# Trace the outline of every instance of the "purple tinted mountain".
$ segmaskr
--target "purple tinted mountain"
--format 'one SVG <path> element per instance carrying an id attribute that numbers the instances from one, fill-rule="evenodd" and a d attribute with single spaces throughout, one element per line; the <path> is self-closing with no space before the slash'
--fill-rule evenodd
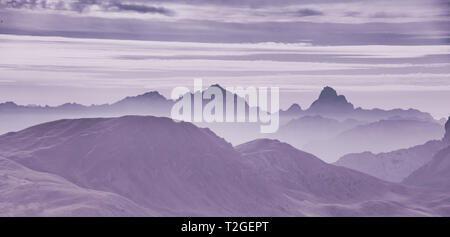
<path id="1" fill-rule="evenodd" d="M 2 122 L 0 125 L 0 134 L 7 132 L 15 131 L 44 122 L 67 118 L 79 118 L 102 117 L 111 117 L 127 115 L 144 115 L 169 116 L 173 101 L 165 98 L 157 92 L 149 92 L 141 95 L 131 97 L 127 97 L 115 103 L 111 104 L 85 106 L 80 104 L 72 103 L 66 103 L 56 107 L 46 106 L 29 106 L 17 105 L 12 102 L 8 102 L 0 104 L 0 118 Z"/>
<path id="2" fill-rule="evenodd" d="M 331 162 L 335 161 L 344 155 L 351 153 L 357 153 L 369 151 L 375 153 L 386 152 L 406 148 L 424 143 L 431 140 L 442 138 L 444 133 L 441 125 L 437 123 L 413 120 L 382 120 L 380 121 L 364 125 L 360 125 L 341 133 L 333 138 L 328 140 L 312 142 L 303 146 L 304 150 L 310 152 L 324 160 Z"/>
<path id="3" fill-rule="evenodd" d="M 420 168 L 415 171 L 409 176 L 405 179 L 403 183 L 411 185 L 423 186 L 424 187 L 437 189 L 446 191 L 450 191 L 450 145 L 438 152 L 430 161 Z"/>
<path id="4" fill-rule="evenodd" d="M 131 97 L 127 97 L 109 106 L 106 111 L 108 112 L 117 114 L 118 116 L 129 115 L 146 115 L 163 116 L 168 117 L 170 114 L 170 110 L 174 103 L 172 100 L 168 100 L 157 91 L 152 91 L 136 96 Z"/>
<path id="5" fill-rule="evenodd" d="M 177 123 L 167 118 L 126 116 L 118 118 L 108 118 L 61 120 L 42 124 L 17 132 L 0 136 L 0 155 L 35 172 L 43 172 L 63 178 L 81 189 L 117 195 L 120 200 L 111 197 L 111 206 L 102 213 L 93 211 L 93 215 L 114 214 L 122 207 L 130 211 L 123 215 L 139 215 L 143 212 L 134 209 L 137 205 L 151 211 L 149 215 L 180 216 L 239 216 L 243 215 L 260 216 L 303 216 L 366 216 L 381 215 L 396 216 L 435 215 L 435 210 L 418 204 L 416 198 L 419 193 L 404 186 L 385 182 L 356 171 L 327 164 L 310 154 L 298 150 L 287 144 L 265 139 L 253 141 L 235 148 L 208 129 L 199 128 L 192 124 L 183 122 Z M 40 198 L 40 205 L 53 207 L 46 191 L 37 186 L 32 194 Z M 15 200 L 12 196 L 5 196 L 13 210 L 9 209 L 8 213 L 21 210 L 13 207 L 19 203 L 27 203 L 22 199 Z M 70 215 L 75 212 L 54 212 L 63 215 Z M 26 194 L 17 189 L 17 195 Z M 98 207 L 93 198 L 92 204 Z"/>
<path id="6" fill-rule="evenodd" d="M 414 171 L 421 167 L 428 162 L 431 161 L 433 156 L 442 149 L 449 145 L 450 145 L 450 141 L 446 137 L 448 137 L 450 130 L 446 128 L 447 131 L 445 136 L 442 140 L 436 140 L 430 141 L 424 144 L 405 149 L 396 150 L 391 152 L 375 154 L 368 152 L 349 154 L 342 157 L 334 164 L 357 170 L 371 175 L 381 179 L 393 182 L 400 182 Z"/>
<path id="7" fill-rule="evenodd" d="M 34 170 L 58 175 L 81 187 L 115 193 L 133 201 L 139 205 L 156 211 L 162 215 L 237 215 L 303 215 L 290 207 L 288 202 L 277 196 L 277 188 L 268 186 L 256 179 L 257 175 L 243 164 L 240 156 L 229 143 L 218 137 L 208 129 L 201 129 L 192 124 L 183 122 L 177 123 L 167 118 L 128 116 L 119 118 L 62 120 L 41 124 L 16 133 L 10 133 L 0 136 L 0 154 Z M 258 203 L 263 202 L 264 206 Z"/>
<path id="8" fill-rule="evenodd" d="M 410 189 L 403 186 L 381 181 L 375 178 L 353 170 L 328 164 L 310 154 L 296 149 L 288 144 L 274 140 L 260 139 L 237 146 L 236 150 L 242 154 L 244 162 L 258 171 L 266 184 L 273 184 L 281 188 L 280 195 L 287 197 L 291 200 L 295 200 L 297 207 L 309 215 L 316 216 L 411 216 L 441 213 L 441 215 L 450 215 L 445 209 L 449 202 L 445 199 L 435 202 L 433 208 L 423 207 L 428 205 L 430 199 L 435 201 L 435 194 L 428 192 L 424 194 L 422 191 Z"/>
<path id="9" fill-rule="evenodd" d="M 286 110 L 281 110 L 280 112 L 280 116 L 298 117 L 302 115 L 305 112 L 302 109 L 298 104 L 294 103 Z"/>
<path id="10" fill-rule="evenodd" d="M 288 190 L 302 198 L 311 198 L 311 194 L 321 200 L 345 202 L 374 198 L 379 195 L 389 190 L 389 184 L 380 181 L 374 178 L 352 170 L 327 164 L 313 155 L 299 150 L 288 144 L 280 142 L 276 140 L 264 139 L 259 139 L 235 147 L 243 156 L 243 160 L 259 171 L 263 176 Z"/>
<path id="11" fill-rule="evenodd" d="M 270 136 L 272 137 L 288 143 L 300 149 L 304 145 L 310 142 L 321 140 L 325 140 L 330 139 L 342 132 L 364 123 L 355 120 L 351 120 L 339 121 L 335 119 L 328 118 L 317 115 L 309 115 L 298 118 L 295 118 L 291 120 L 286 124 L 280 127 L 277 133 Z"/>
<path id="12" fill-rule="evenodd" d="M 442 141 L 434 140 L 435 141 L 430 141 L 424 144 L 405 149 L 396 150 L 391 152 L 381 153 L 375 154 L 371 152 L 368 152 L 349 154 L 342 157 L 336 162 L 333 164 L 356 170 L 390 182 L 400 182 L 414 171 L 416 170 L 431 160 L 436 153 L 445 147 L 445 145 Z"/>
<path id="13" fill-rule="evenodd" d="M 316 114 L 320 114 L 324 115 L 329 114 L 334 114 L 347 113 L 353 111 L 354 107 L 351 103 L 348 102 L 344 95 L 338 95 L 336 91 L 332 88 L 327 86 L 322 90 L 318 99 L 312 103 L 307 112 Z"/>
<path id="14" fill-rule="evenodd" d="M 367 110 L 359 107 L 355 109 L 352 103 L 348 102 L 345 96 L 337 94 L 336 90 L 328 86 L 323 88 L 317 100 L 313 102 L 309 109 L 305 112 L 312 114 L 321 115 L 326 117 L 335 118 L 340 120 L 345 119 L 353 119 L 363 121 L 373 122 L 384 119 L 395 119 L 397 120 L 402 119 L 428 121 L 434 121 L 433 117 L 429 114 L 413 109 L 404 110 L 402 109 L 394 109 L 390 110 L 374 109 Z"/>
<path id="15" fill-rule="evenodd" d="M 305 112 L 299 105 L 294 103 L 288 109 L 284 110 L 280 110 L 279 113 L 280 121 L 280 125 L 283 125 L 287 123 L 293 119 L 299 118 L 299 117 L 303 116 Z"/>
<path id="16" fill-rule="evenodd" d="M 42 172 L 38 172 L 25 167 L 11 160 L 0 157 L 0 216 L 152 216 L 156 214 L 140 206 L 125 198 L 113 193 L 99 191 L 82 188 L 56 175 Z"/>
<path id="17" fill-rule="evenodd" d="M 445 126 L 446 132 L 443 141 L 446 147 L 438 152 L 430 161 L 420 168 L 415 171 L 409 176 L 404 180 L 404 183 L 409 184 L 427 187 L 441 189 L 448 191 L 450 191 L 450 131 L 450 117 Z"/>
<path id="18" fill-rule="evenodd" d="M 2 103 L 0 105 L 0 111 L 3 112 L 14 109 L 17 109 L 19 106 L 13 102 L 9 101 L 8 102 Z"/>
<path id="19" fill-rule="evenodd" d="M 88 106 L 72 103 L 67 103 L 63 105 L 54 107 L 48 106 L 27 106 L 17 105 L 12 102 L 0 103 L 0 119 L 5 122 L 0 123 L 0 134 L 6 132 L 15 131 L 44 122 L 67 118 L 106 117 L 112 117 L 128 115 L 140 115 L 169 116 L 174 101 L 167 99 L 156 91 L 152 91 L 141 95 L 128 97 L 113 104 L 95 105 Z M 310 114 L 333 118 L 340 120 L 351 119 L 362 121 L 377 121 L 381 119 L 388 119 L 392 118 L 399 119 L 420 120 L 433 121 L 433 118 L 428 114 L 413 109 L 405 110 L 400 109 L 388 110 L 375 109 L 371 110 L 366 110 L 359 108 L 353 110 L 353 105 L 346 100 L 344 96 L 338 95 L 336 91 L 330 87 L 325 87 L 318 98 L 311 106 L 308 110 L 304 111 L 297 105 L 293 105 L 286 111 L 280 111 L 280 124 L 285 124 L 291 119 Z M 206 89 L 217 88 L 225 94 L 224 98 L 232 96 L 237 100 L 243 100 L 242 98 L 226 90 L 219 85 L 213 85 Z M 231 142 L 235 143 L 243 141 L 238 139 L 235 141 L 233 136 L 224 133 L 223 136 L 227 136 Z M 249 108 L 248 104 L 244 101 L 247 116 Z M 211 100 L 206 99 L 202 102 L 205 104 Z M 226 126 L 227 131 L 233 131 Z M 252 128 L 250 133 L 255 133 Z M 208 125 L 212 127 L 216 125 L 212 124 Z M 253 137 L 258 134 L 252 134 Z"/>
<path id="20" fill-rule="evenodd" d="M 189 93 L 184 96 L 189 96 L 191 97 L 191 101 L 192 107 L 193 109 L 194 104 L 195 96 L 200 96 L 202 99 L 202 105 L 204 106 L 216 98 L 214 97 L 216 93 L 218 93 L 222 96 L 223 118 L 225 120 L 226 113 L 229 112 L 233 113 L 236 118 L 237 110 L 237 106 L 238 102 L 243 104 L 245 109 L 246 115 L 248 115 L 248 112 L 249 106 L 246 100 L 236 94 L 229 91 L 225 89 L 221 86 L 217 84 L 214 84 L 202 91 L 198 91 L 194 93 Z M 233 102 L 234 110 L 232 111 L 227 111 L 227 108 L 226 103 L 227 99 L 231 99 L 235 102 Z M 206 98 L 209 97 L 206 95 L 210 95 L 210 98 Z"/>

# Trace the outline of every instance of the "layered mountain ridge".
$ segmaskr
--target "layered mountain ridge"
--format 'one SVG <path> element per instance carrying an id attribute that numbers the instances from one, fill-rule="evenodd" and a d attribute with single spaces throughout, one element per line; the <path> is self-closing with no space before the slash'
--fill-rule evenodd
<path id="1" fill-rule="evenodd" d="M 206 128 L 200 128 L 190 123 L 174 121 L 170 119 L 147 116 L 126 116 L 117 118 L 67 119 L 42 124 L 0 136 L 0 156 L 40 175 L 52 175 L 68 181 L 68 186 L 79 187 L 71 194 L 61 193 L 61 199 L 68 195 L 79 195 L 80 190 L 91 190 L 118 195 L 119 199 L 111 197 L 111 212 L 76 212 L 80 215 L 102 215 L 223 216 L 373 216 L 381 215 L 398 216 L 436 215 L 442 212 L 440 204 L 431 208 L 421 204 L 416 197 L 422 195 L 421 191 L 382 181 L 359 172 L 325 163 L 318 158 L 277 140 L 260 139 L 235 147 Z M 48 205 L 51 199 L 36 189 L 37 194 L 25 200 L 20 200 L 20 206 L 36 202 Z M 14 197 L 21 190 L 8 181 L 2 188 L 7 190 L 9 197 Z M 11 209 L 0 214 L 17 213 L 15 198 L 7 198 Z M 37 211 L 35 215 L 72 215 L 74 211 L 44 213 Z M 125 206 L 129 212 L 117 213 L 118 206 Z M 95 206 L 87 210 L 99 210 L 103 204 L 90 203 Z M 0 162 L 0 166 L 8 167 L 9 162 Z"/>
<path id="2" fill-rule="evenodd" d="M 423 144 L 404 149 L 396 150 L 389 152 L 375 154 L 371 152 L 355 153 L 345 155 L 333 164 L 350 168 L 369 174 L 381 179 L 393 182 L 401 182 L 417 170 L 435 158 L 432 158 L 443 149 L 450 145 L 450 141 L 448 138 L 450 131 L 448 125 L 445 129 L 445 133 L 442 139 L 429 141 Z"/>
<path id="3" fill-rule="evenodd" d="M 74 103 L 68 103 L 58 106 L 17 105 L 13 102 L 0 103 L 0 118 L 5 121 L 9 121 L 8 127 L 0 124 L 0 133 L 15 131 L 37 124 L 54 120 L 68 118 L 103 117 L 134 115 L 145 115 L 162 116 L 169 117 L 171 108 L 176 101 L 166 98 L 157 91 L 153 91 L 135 96 L 129 96 L 112 104 L 94 105 L 86 106 Z M 319 115 L 341 120 L 350 119 L 372 122 L 395 117 L 400 118 L 415 119 L 427 121 L 434 121 L 430 114 L 411 109 L 407 110 L 399 109 L 387 110 L 375 109 L 367 110 L 360 108 L 354 109 L 354 105 L 347 101 L 344 95 L 338 95 L 336 91 L 332 88 L 327 86 L 323 88 L 317 100 L 306 110 L 302 110 L 298 105 L 294 104 L 285 111 L 280 110 L 281 121 L 283 117 L 292 118 L 308 115 Z M 239 101 L 242 98 L 226 90 L 221 86 L 216 84 L 205 89 L 202 93 L 213 88 L 218 88 L 227 96 L 232 96 Z M 204 104 L 211 100 L 204 100 Z M 247 110 L 249 104 L 245 103 Z"/>

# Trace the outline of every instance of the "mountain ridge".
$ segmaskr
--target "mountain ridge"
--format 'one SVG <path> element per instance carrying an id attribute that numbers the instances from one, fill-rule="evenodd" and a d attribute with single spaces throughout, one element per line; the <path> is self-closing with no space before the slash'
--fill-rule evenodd
<path id="1" fill-rule="evenodd" d="M 175 122 L 171 119 L 151 116 L 125 116 L 116 118 L 65 119 L 42 124 L 17 132 L 13 132 L 0 136 L 0 155 L 35 171 L 57 175 L 80 187 L 119 195 L 162 216 L 248 216 L 329 216 L 352 215 L 358 216 L 389 215 L 402 215 L 413 216 L 436 212 L 421 205 L 422 211 L 416 210 L 418 204 L 415 198 L 419 193 L 404 186 L 379 180 L 368 175 L 345 168 L 327 164 L 316 157 L 279 141 L 266 139 L 258 140 L 235 147 L 206 128 L 200 128 L 191 123 Z M 411 208 L 405 205 L 405 199 L 414 204 Z M 379 205 L 388 205 L 389 209 L 379 209 Z"/>

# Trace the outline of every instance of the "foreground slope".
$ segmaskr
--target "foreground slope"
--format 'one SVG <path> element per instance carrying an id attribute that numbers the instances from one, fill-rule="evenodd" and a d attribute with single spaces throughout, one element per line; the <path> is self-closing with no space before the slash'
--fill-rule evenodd
<path id="1" fill-rule="evenodd" d="M 390 152 L 374 154 L 373 152 L 368 152 L 348 154 L 342 157 L 336 162 L 333 164 L 349 168 L 371 175 L 380 179 L 392 182 L 402 182 L 402 180 L 431 160 L 432 158 L 437 152 L 445 147 L 445 143 L 438 140 L 433 140 L 421 145 L 416 146 L 409 148 L 397 150 Z"/>
<path id="2" fill-rule="evenodd" d="M 165 215 L 258 215 L 262 214 L 285 215 L 302 215 L 298 212 L 291 212 L 277 196 L 275 191 L 258 180 L 242 163 L 239 155 L 228 142 L 218 137 L 208 129 L 202 129 L 185 122 L 177 123 L 167 118 L 127 116 L 119 118 L 109 118 L 61 120 L 32 127 L 19 132 L 0 136 L 0 150 L 1 154 L 34 170 L 57 174 L 82 187 L 116 193 L 146 207 L 154 208 Z M 265 206 L 260 206 L 259 201 L 264 202 Z"/>
<path id="3" fill-rule="evenodd" d="M 423 187 L 439 189 L 447 191 L 450 191 L 450 144 L 448 147 L 442 150 L 435 155 L 430 162 L 429 162 L 414 172 L 404 180 L 404 183 L 412 185 L 423 186 Z"/>
<path id="4" fill-rule="evenodd" d="M 446 133 L 443 139 L 443 142 L 448 145 L 436 154 L 429 162 L 414 172 L 404 180 L 404 183 L 412 185 L 423 186 L 421 187 L 432 188 L 446 191 L 446 192 L 450 191 L 450 117 L 445 126 L 446 130 Z"/>
<path id="5" fill-rule="evenodd" d="M 13 161 L 0 157 L 0 216 L 148 216 L 159 215 L 137 205 L 131 201 L 116 194 L 86 189 L 79 187 L 56 175 L 35 171 L 27 168 Z"/>
<path id="6" fill-rule="evenodd" d="M 264 178 L 266 183 L 273 183 L 282 189 L 282 194 L 295 202 L 305 214 L 315 216 L 412 216 L 435 215 L 446 215 L 445 209 L 449 202 L 445 193 L 427 193 L 422 190 L 383 181 L 365 174 L 349 169 L 328 164 L 313 155 L 296 149 L 288 144 L 276 140 L 260 139 L 237 146 L 236 149 L 241 152 L 246 163 L 255 168 Z M 434 207 L 428 203 L 435 203 Z"/>

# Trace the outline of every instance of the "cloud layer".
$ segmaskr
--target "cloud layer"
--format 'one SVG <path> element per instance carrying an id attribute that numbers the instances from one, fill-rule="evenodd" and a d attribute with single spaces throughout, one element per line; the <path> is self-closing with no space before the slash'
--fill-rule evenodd
<path id="1" fill-rule="evenodd" d="M 145 1 L 139 0 L 65 0 L 0 0 L 0 13 L 3 22 L 0 26 L 0 33 L 19 34 L 50 35 L 78 37 L 159 40 L 205 42 L 263 42 L 267 41 L 284 42 L 301 42 L 308 41 L 314 44 L 433 44 L 441 44 L 449 39 L 447 6 L 436 0 L 431 1 L 409 0 L 388 1 L 348 0 L 335 1 L 325 0 L 314 1 L 310 0 L 304 1 L 283 0 L 279 1 L 253 0 L 240 1 L 198 0 L 191 1 L 175 0 L 164 1 L 158 0 Z"/>
<path id="2" fill-rule="evenodd" d="M 329 85 L 342 90 L 383 93 L 397 91 L 416 93 L 425 92 L 450 95 L 450 47 L 446 45 L 412 46 L 316 46 L 305 43 L 202 43 L 151 41 L 134 41 L 25 36 L 0 35 L 1 48 L 0 63 L 0 101 L 13 99 L 18 102 L 57 104 L 72 101 L 87 103 L 98 103 L 111 102 L 121 97 L 156 89 L 168 93 L 176 86 L 192 86 L 193 78 L 203 78 L 205 85 L 218 83 L 225 86 L 279 86 L 283 92 L 291 92 L 296 94 L 288 96 L 288 102 L 310 103 L 323 85 Z M 297 97 L 306 91 L 311 96 L 310 100 L 303 101 Z M 407 104 L 411 98 L 399 97 L 396 102 Z M 51 89 L 43 98 L 33 93 Z M 387 102 L 383 102 L 384 98 L 378 98 L 379 106 L 392 106 Z M 66 98 L 74 91 L 81 92 L 70 100 Z M 32 93 L 23 93 L 31 88 Z M 57 94 L 65 90 L 65 95 Z M 426 97 L 422 103 L 428 103 Z M 409 103 L 409 107 L 418 107 Z M 85 96 L 86 91 L 92 92 Z"/>

